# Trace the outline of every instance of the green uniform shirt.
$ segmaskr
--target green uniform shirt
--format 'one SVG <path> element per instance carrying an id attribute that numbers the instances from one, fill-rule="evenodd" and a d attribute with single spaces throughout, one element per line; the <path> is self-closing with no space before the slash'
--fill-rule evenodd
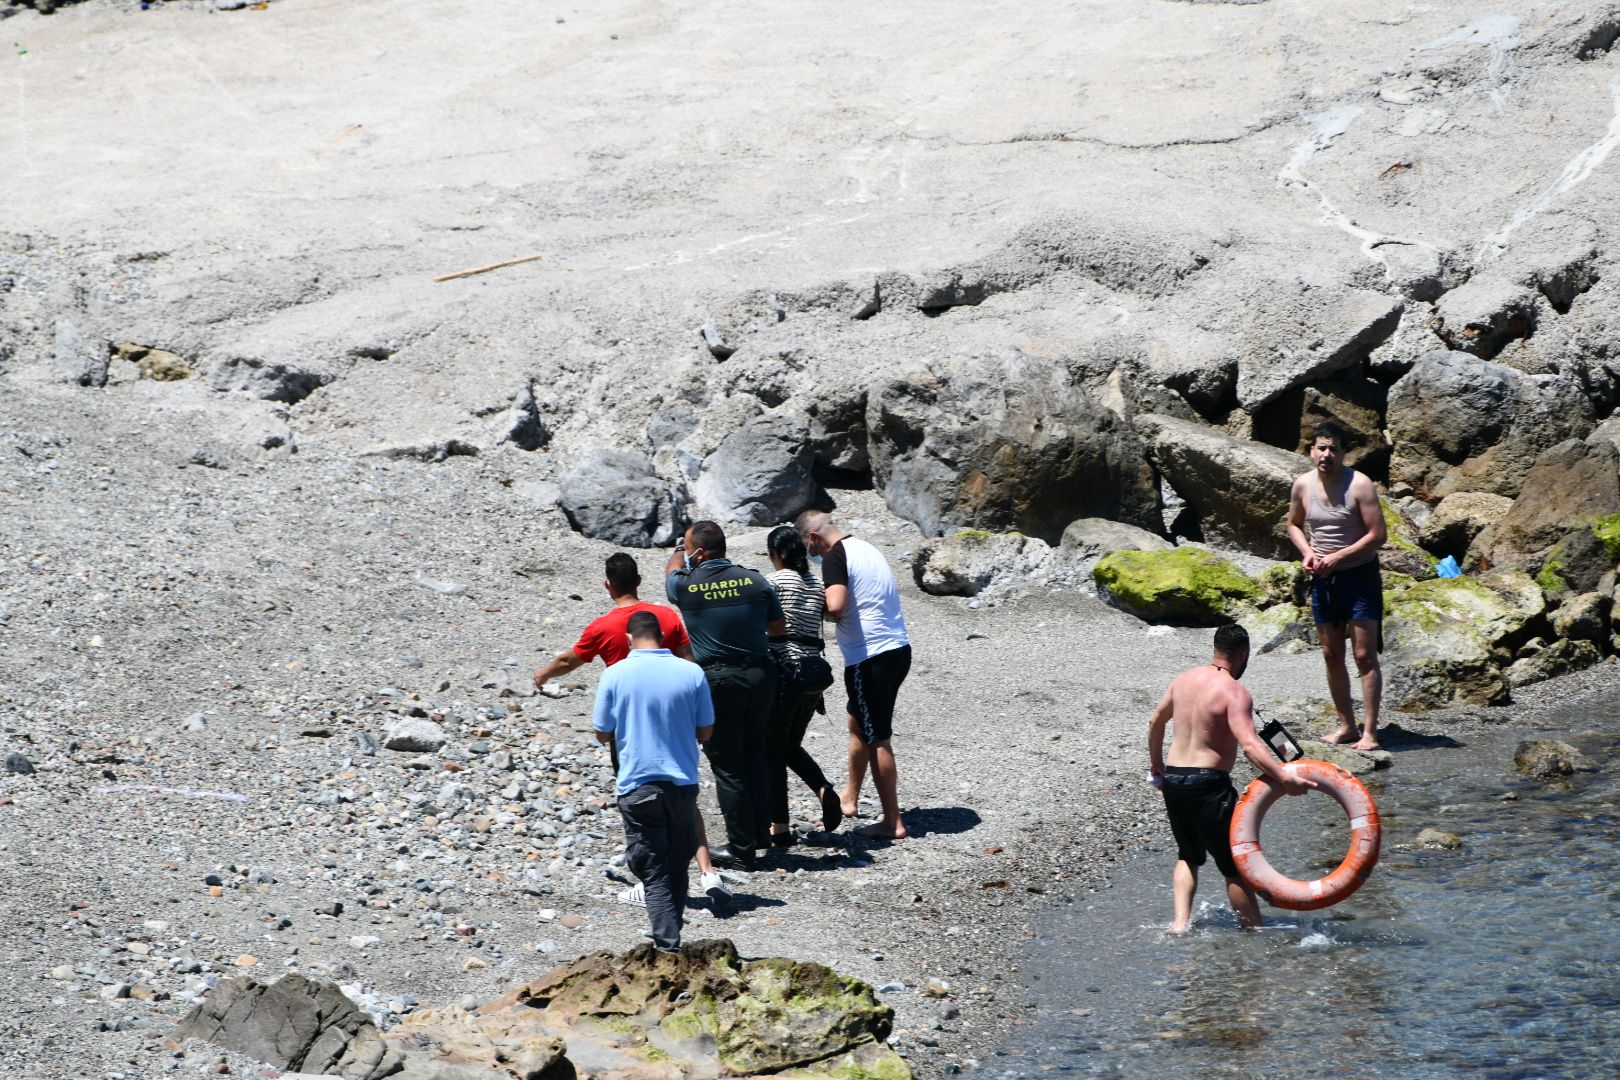
<path id="1" fill-rule="evenodd" d="M 763 660 L 768 657 L 767 623 L 786 618 L 778 596 L 764 573 L 737 566 L 726 559 L 709 559 L 694 567 L 671 572 L 666 582 L 667 597 L 680 611 L 690 636 L 694 657 L 701 664 Z"/>

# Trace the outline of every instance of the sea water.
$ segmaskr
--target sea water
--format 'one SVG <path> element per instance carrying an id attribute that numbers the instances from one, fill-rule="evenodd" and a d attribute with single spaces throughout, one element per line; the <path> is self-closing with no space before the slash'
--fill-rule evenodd
<path id="1" fill-rule="evenodd" d="M 1167 840 L 1128 863 L 1110 890 L 1080 896 L 1043 928 L 1042 947 L 1024 966 L 1036 1007 L 1031 1025 L 981 1067 L 986 1075 L 1017 1077 L 1060 1074 L 1161 1077 L 1620 1077 L 1620 698 L 1605 698 L 1560 710 L 1530 731 L 1498 726 L 1458 736 L 1392 741 L 1396 766 L 1367 779 L 1383 818 L 1383 856 L 1368 883 L 1341 905 L 1308 914 L 1264 908 L 1269 925 L 1259 933 L 1239 933 L 1212 863 L 1202 870 L 1194 930 L 1181 938 L 1167 934 L 1174 849 Z M 1278 870 L 1299 879 L 1322 876 L 1344 856 L 1349 834 L 1343 813 L 1328 795 L 1318 794 L 1283 799 L 1268 813 L 1263 833 L 1267 855 Z M 1561 738 L 1588 753 L 1600 769 L 1551 784 L 1516 774 L 1512 754 L 1520 738 Z M 1444 850 L 1415 845 L 1424 827 L 1457 834 L 1464 846 Z"/>

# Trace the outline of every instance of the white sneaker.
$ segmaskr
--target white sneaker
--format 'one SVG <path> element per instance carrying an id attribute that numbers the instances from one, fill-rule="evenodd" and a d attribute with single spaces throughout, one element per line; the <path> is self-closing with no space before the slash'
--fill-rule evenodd
<path id="1" fill-rule="evenodd" d="M 633 886 L 617 894 L 617 900 L 624 904 L 646 907 L 644 884 L 639 882 Z"/>
<path id="2" fill-rule="evenodd" d="M 700 886 L 713 904 L 720 905 L 732 899 L 733 893 L 718 873 L 702 873 L 700 877 Z"/>

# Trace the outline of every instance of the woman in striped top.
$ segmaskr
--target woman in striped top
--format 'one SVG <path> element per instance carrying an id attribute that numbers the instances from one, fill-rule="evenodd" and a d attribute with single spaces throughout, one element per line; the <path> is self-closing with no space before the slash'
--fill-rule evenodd
<path id="1" fill-rule="evenodd" d="M 768 742 L 770 772 L 773 846 L 787 846 L 796 842 L 788 821 L 788 790 L 786 772 L 789 767 L 817 796 L 823 811 L 822 828 L 834 832 L 843 820 L 839 795 L 802 744 L 811 716 L 824 710 L 822 694 L 826 684 L 814 687 L 805 678 L 830 671 L 821 655 L 824 648 L 822 623 L 825 601 L 823 585 L 811 574 L 804 542 L 792 526 L 780 526 L 768 536 L 767 547 L 774 570 L 769 576 L 786 615 L 788 635 L 770 640 L 770 649 L 778 668 L 777 693 Z"/>

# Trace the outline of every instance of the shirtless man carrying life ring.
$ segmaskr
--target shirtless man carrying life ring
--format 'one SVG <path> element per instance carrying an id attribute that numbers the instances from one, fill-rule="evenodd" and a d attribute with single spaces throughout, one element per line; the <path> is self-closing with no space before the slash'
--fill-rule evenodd
<path id="1" fill-rule="evenodd" d="M 1262 925 L 1257 898 L 1240 873 L 1230 847 L 1230 827 L 1238 795 L 1229 778 L 1239 744 L 1255 767 L 1288 795 L 1302 794 L 1316 786 L 1312 781 L 1295 781 L 1255 731 L 1250 693 L 1238 683 L 1249 661 L 1249 640 L 1245 629 L 1234 624 L 1216 630 L 1211 663 L 1182 672 L 1172 683 L 1151 715 L 1148 732 L 1151 782 L 1161 789 L 1179 854 L 1173 877 L 1174 919 L 1170 932 L 1180 934 L 1189 928 L 1199 868 L 1210 855 L 1225 879 L 1229 903 L 1244 929 Z M 1165 725 L 1173 720 L 1173 734 L 1168 756 L 1163 753 Z"/>

